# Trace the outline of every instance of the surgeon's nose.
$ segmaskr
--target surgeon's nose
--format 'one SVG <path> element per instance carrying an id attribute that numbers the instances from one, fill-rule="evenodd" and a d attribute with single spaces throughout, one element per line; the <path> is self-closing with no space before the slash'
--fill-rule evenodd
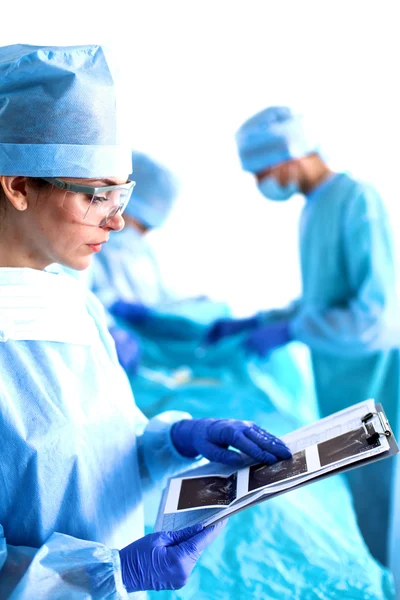
<path id="1" fill-rule="evenodd" d="M 125 222 L 119 210 L 118 212 L 109 219 L 106 224 L 105 227 L 110 229 L 114 231 L 120 231 L 124 228 L 125 224 Z"/>

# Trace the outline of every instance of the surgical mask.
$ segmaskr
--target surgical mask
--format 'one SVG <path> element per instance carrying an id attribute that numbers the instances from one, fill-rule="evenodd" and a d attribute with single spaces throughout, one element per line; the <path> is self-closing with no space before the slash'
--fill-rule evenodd
<path id="1" fill-rule="evenodd" d="M 258 182 L 258 188 L 261 193 L 268 199 L 275 201 L 283 201 L 287 200 L 296 193 L 300 193 L 299 187 L 297 183 L 291 180 L 286 186 L 282 186 L 274 176 L 270 176 L 264 178 Z"/>

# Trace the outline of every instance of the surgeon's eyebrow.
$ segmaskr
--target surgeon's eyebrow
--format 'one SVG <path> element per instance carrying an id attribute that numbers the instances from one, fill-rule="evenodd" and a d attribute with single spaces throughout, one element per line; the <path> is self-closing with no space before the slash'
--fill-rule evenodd
<path id="1" fill-rule="evenodd" d="M 102 185 L 107 185 L 111 186 L 115 185 L 119 185 L 117 181 L 116 180 L 106 179 L 89 179 L 91 180 L 87 180 L 95 186 L 95 184 Z"/>

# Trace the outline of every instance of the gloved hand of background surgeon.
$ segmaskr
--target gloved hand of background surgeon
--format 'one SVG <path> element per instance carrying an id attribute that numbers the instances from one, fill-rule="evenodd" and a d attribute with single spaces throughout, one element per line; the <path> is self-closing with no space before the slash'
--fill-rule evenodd
<path id="1" fill-rule="evenodd" d="M 112 305 L 109 310 L 113 316 L 122 318 L 128 321 L 133 324 L 138 323 L 142 323 L 147 320 L 150 316 L 152 312 L 150 308 L 143 304 L 137 303 L 127 302 L 119 300 Z"/>
<path id="2" fill-rule="evenodd" d="M 220 319 L 214 322 L 207 331 L 205 343 L 210 345 L 215 344 L 222 339 L 242 332 L 251 329 L 253 329 L 260 326 L 262 322 L 260 316 L 256 315 L 255 316 L 243 319 Z"/>
<path id="3" fill-rule="evenodd" d="M 122 367 L 128 372 L 133 374 L 136 373 L 140 359 L 140 347 L 138 339 L 133 334 L 114 326 L 109 329 L 110 333 L 114 340 L 119 361 Z"/>
<path id="4" fill-rule="evenodd" d="M 257 355 L 260 357 L 264 357 L 271 351 L 276 348 L 289 343 L 292 339 L 289 327 L 289 322 L 285 321 L 280 321 L 282 322 L 271 323 L 258 328 L 251 332 L 246 338 L 243 343 L 244 348 L 249 352 Z"/>
<path id="5" fill-rule="evenodd" d="M 147 590 L 174 590 L 179 589 L 185 585 L 194 567 L 202 552 L 216 537 L 227 521 L 222 521 L 205 529 L 200 525 L 191 526 L 181 530 L 166 532 L 161 532 L 149 534 L 126 547 L 120 551 L 121 569 L 123 582 L 128 592 L 133 592 Z"/>
<path id="6" fill-rule="evenodd" d="M 201 455 L 211 461 L 217 462 L 240 468 L 245 464 L 249 457 L 260 463 L 273 464 L 279 460 L 291 458 L 291 452 L 282 441 L 251 422 L 229 419 L 192 419 L 179 421 L 172 426 L 171 431 L 172 440 L 179 453 L 185 457 L 192 458 Z M 229 445 L 244 454 L 228 449 Z"/>

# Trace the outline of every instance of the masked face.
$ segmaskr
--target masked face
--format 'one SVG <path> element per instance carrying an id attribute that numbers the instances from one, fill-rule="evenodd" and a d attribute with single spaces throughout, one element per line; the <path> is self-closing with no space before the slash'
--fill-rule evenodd
<path id="1" fill-rule="evenodd" d="M 270 175 L 260 180 L 257 185 L 260 192 L 268 199 L 275 201 L 283 201 L 287 200 L 292 196 L 300 192 L 299 186 L 295 181 L 291 181 L 285 186 L 281 185 L 277 179 L 272 175 Z"/>

